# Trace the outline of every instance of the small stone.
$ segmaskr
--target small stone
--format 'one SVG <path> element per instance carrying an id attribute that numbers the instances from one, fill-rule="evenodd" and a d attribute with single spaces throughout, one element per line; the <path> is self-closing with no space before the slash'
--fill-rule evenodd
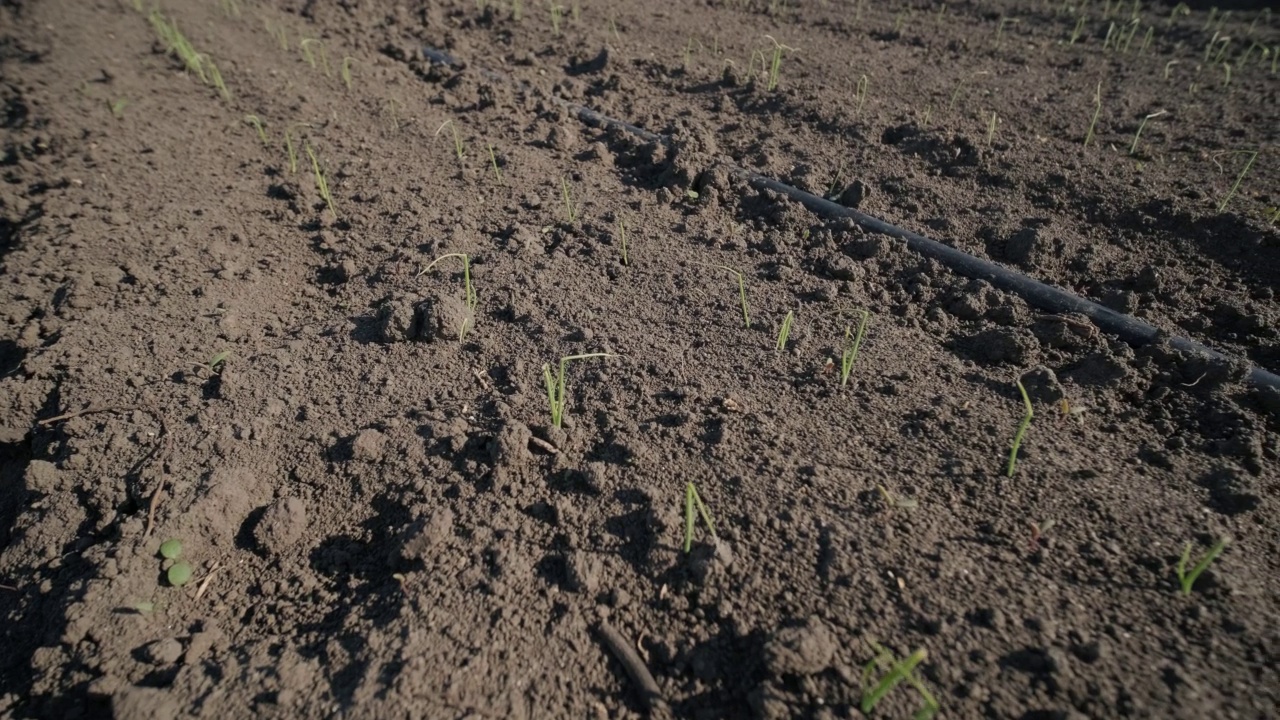
<path id="1" fill-rule="evenodd" d="M 265 551 L 279 553 L 296 544 L 304 535 L 307 524 L 307 515 L 304 501 L 296 497 L 286 497 L 277 500 L 268 507 L 254 530 L 254 538 L 259 548 Z"/>
<path id="2" fill-rule="evenodd" d="M 830 629 L 819 617 L 809 617 L 803 626 L 780 629 L 766 644 L 764 650 L 766 664 L 774 676 L 789 675 L 810 675 L 819 673 L 831 666 L 838 648 L 838 641 Z"/>
<path id="3" fill-rule="evenodd" d="M 145 647 L 144 655 L 151 663 L 157 666 L 165 666 L 174 664 L 183 656 L 183 646 L 177 639 L 168 638 L 154 642 Z"/>

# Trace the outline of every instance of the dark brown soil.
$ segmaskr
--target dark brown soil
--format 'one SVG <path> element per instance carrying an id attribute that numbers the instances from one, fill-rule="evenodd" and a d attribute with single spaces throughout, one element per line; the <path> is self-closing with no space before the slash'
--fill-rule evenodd
<path id="1" fill-rule="evenodd" d="M 1280 704 L 1280 391 L 1248 385 L 1249 364 L 1280 371 L 1278 18 L 1245 6 L 1174 14 L 1168 5 L 1113 3 L 639 2 L 565 0 L 557 34 L 547 2 L 446 2 L 167 0 L 159 10 L 225 78 L 226 97 L 179 60 L 130 0 L 8 0 L 0 5 L 0 98 L 4 101 L 0 198 L 0 716 L 12 717 L 857 718 L 880 645 L 898 658 L 928 653 L 912 675 L 953 718 L 1265 718 Z M 824 219 L 724 172 L 721 159 L 757 170 L 1072 291 L 1239 358 L 1213 362 L 1157 344 L 1133 348 L 1078 319 L 1055 316 L 841 220 Z M 669 146 L 581 125 L 557 100 L 578 102 L 671 138 Z M 564 428 L 551 427 L 543 365 L 597 352 L 569 365 Z M 1187 542 L 1197 558 L 1224 537 L 1232 541 L 1184 597 L 1174 571 Z M 684 553 L 686 483 L 694 483 L 716 523 Z M 861 308 L 871 322 L 847 386 L 839 385 L 840 352 Z M 911 718 L 922 696 L 904 681 L 867 714 Z M 613 628 L 657 683 L 656 701 L 604 640 Z M 176 537 L 195 577 L 172 588 L 159 544 Z M 1005 464 L 1023 411 L 1021 377 L 1036 410 L 1011 478 Z M 468 308 L 459 258 L 468 253 L 478 304 Z M 770 36 L 784 46 L 776 88 L 769 88 Z M 742 271 L 751 321 L 745 327 L 735 277 L 717 264 Z M 317 189 L 309 148 L 333 193 L 331 210 Z M 453 67 L 429 63 L 424 46 L 450 54 Z M 785 350 L 775 349 L 787 313 L 795 319 Z"/>

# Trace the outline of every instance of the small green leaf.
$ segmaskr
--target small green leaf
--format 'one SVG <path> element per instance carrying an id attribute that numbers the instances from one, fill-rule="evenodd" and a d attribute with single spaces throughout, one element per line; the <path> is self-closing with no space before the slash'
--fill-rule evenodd
<path id="1" fill-rule="evenodd" d="M 177 538 L 172 538 L 165 541 L 160 547 L 160 555 L 166 559 L 175 560 L 181 556 L 182 548 L 181 542 Z"/>
<path id="2" fill-rule="evenodd" d="M 193 570 L 190 564 L 185 561 L 179 561 L 169 568 L 167 572 L 167 579 L 170 585 L 174 587 L 181 587 L 188 583 L 191 579 L 193 574 Z"/>
<path id="3" fill-rule="evenodd" d="M 212 357 L 208 363 L 209 369 L 217 370 L 218 366 L 224 363 L 231 354 L 231 350 L 224 350 Z"/>

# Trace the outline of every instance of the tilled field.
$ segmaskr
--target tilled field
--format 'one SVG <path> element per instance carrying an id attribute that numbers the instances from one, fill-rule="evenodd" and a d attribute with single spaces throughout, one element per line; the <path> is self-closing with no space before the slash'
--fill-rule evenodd
<path id="1" fill-rule="evenodd" d="M 1190 8 L 1139 3 L 873 2 L 329 2 L 8 0 L 0 8 L 0 99 L 4 100 L 0 209 L 0 715 L 17 717 L 836 718 L 917 716 L 1003 718 L 1268 718 L 1280 703 L 1279 391 L 1258 368 L 1280 372 L 1280 162 L 1276 121 L 1280 19 L 1253 7 Z M 1162 334 L 1143 344 L 953 270 L 849 219 L 819 215 L 729 168 L 751 169 L 1146 322 Z M 575 104 L 660 135 L 659 139 L 579 122 Z M 1191 568 L 1222 540 L 1227 544 L 1184 594 L 1177 572 L 1189 542 Z M 1183 350 L 1182 337 L 1225 353 L 1216 359 Z M 694 486 L 715 531 L 686 501 Z"/>

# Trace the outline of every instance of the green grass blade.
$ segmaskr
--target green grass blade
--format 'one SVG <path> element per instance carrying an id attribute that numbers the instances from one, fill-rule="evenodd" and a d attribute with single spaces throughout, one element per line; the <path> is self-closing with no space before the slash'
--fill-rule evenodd
<path id="1" fill-rule="evenodd" d="M 1016 382 L 1025 406 L 1026 412 L 1016 432 L 1009 457 L 1006 476 L 1010 477 L 1014 475 L 1018 451 L 1033 417 L 1033 407 L 1020 376 Z"/>

